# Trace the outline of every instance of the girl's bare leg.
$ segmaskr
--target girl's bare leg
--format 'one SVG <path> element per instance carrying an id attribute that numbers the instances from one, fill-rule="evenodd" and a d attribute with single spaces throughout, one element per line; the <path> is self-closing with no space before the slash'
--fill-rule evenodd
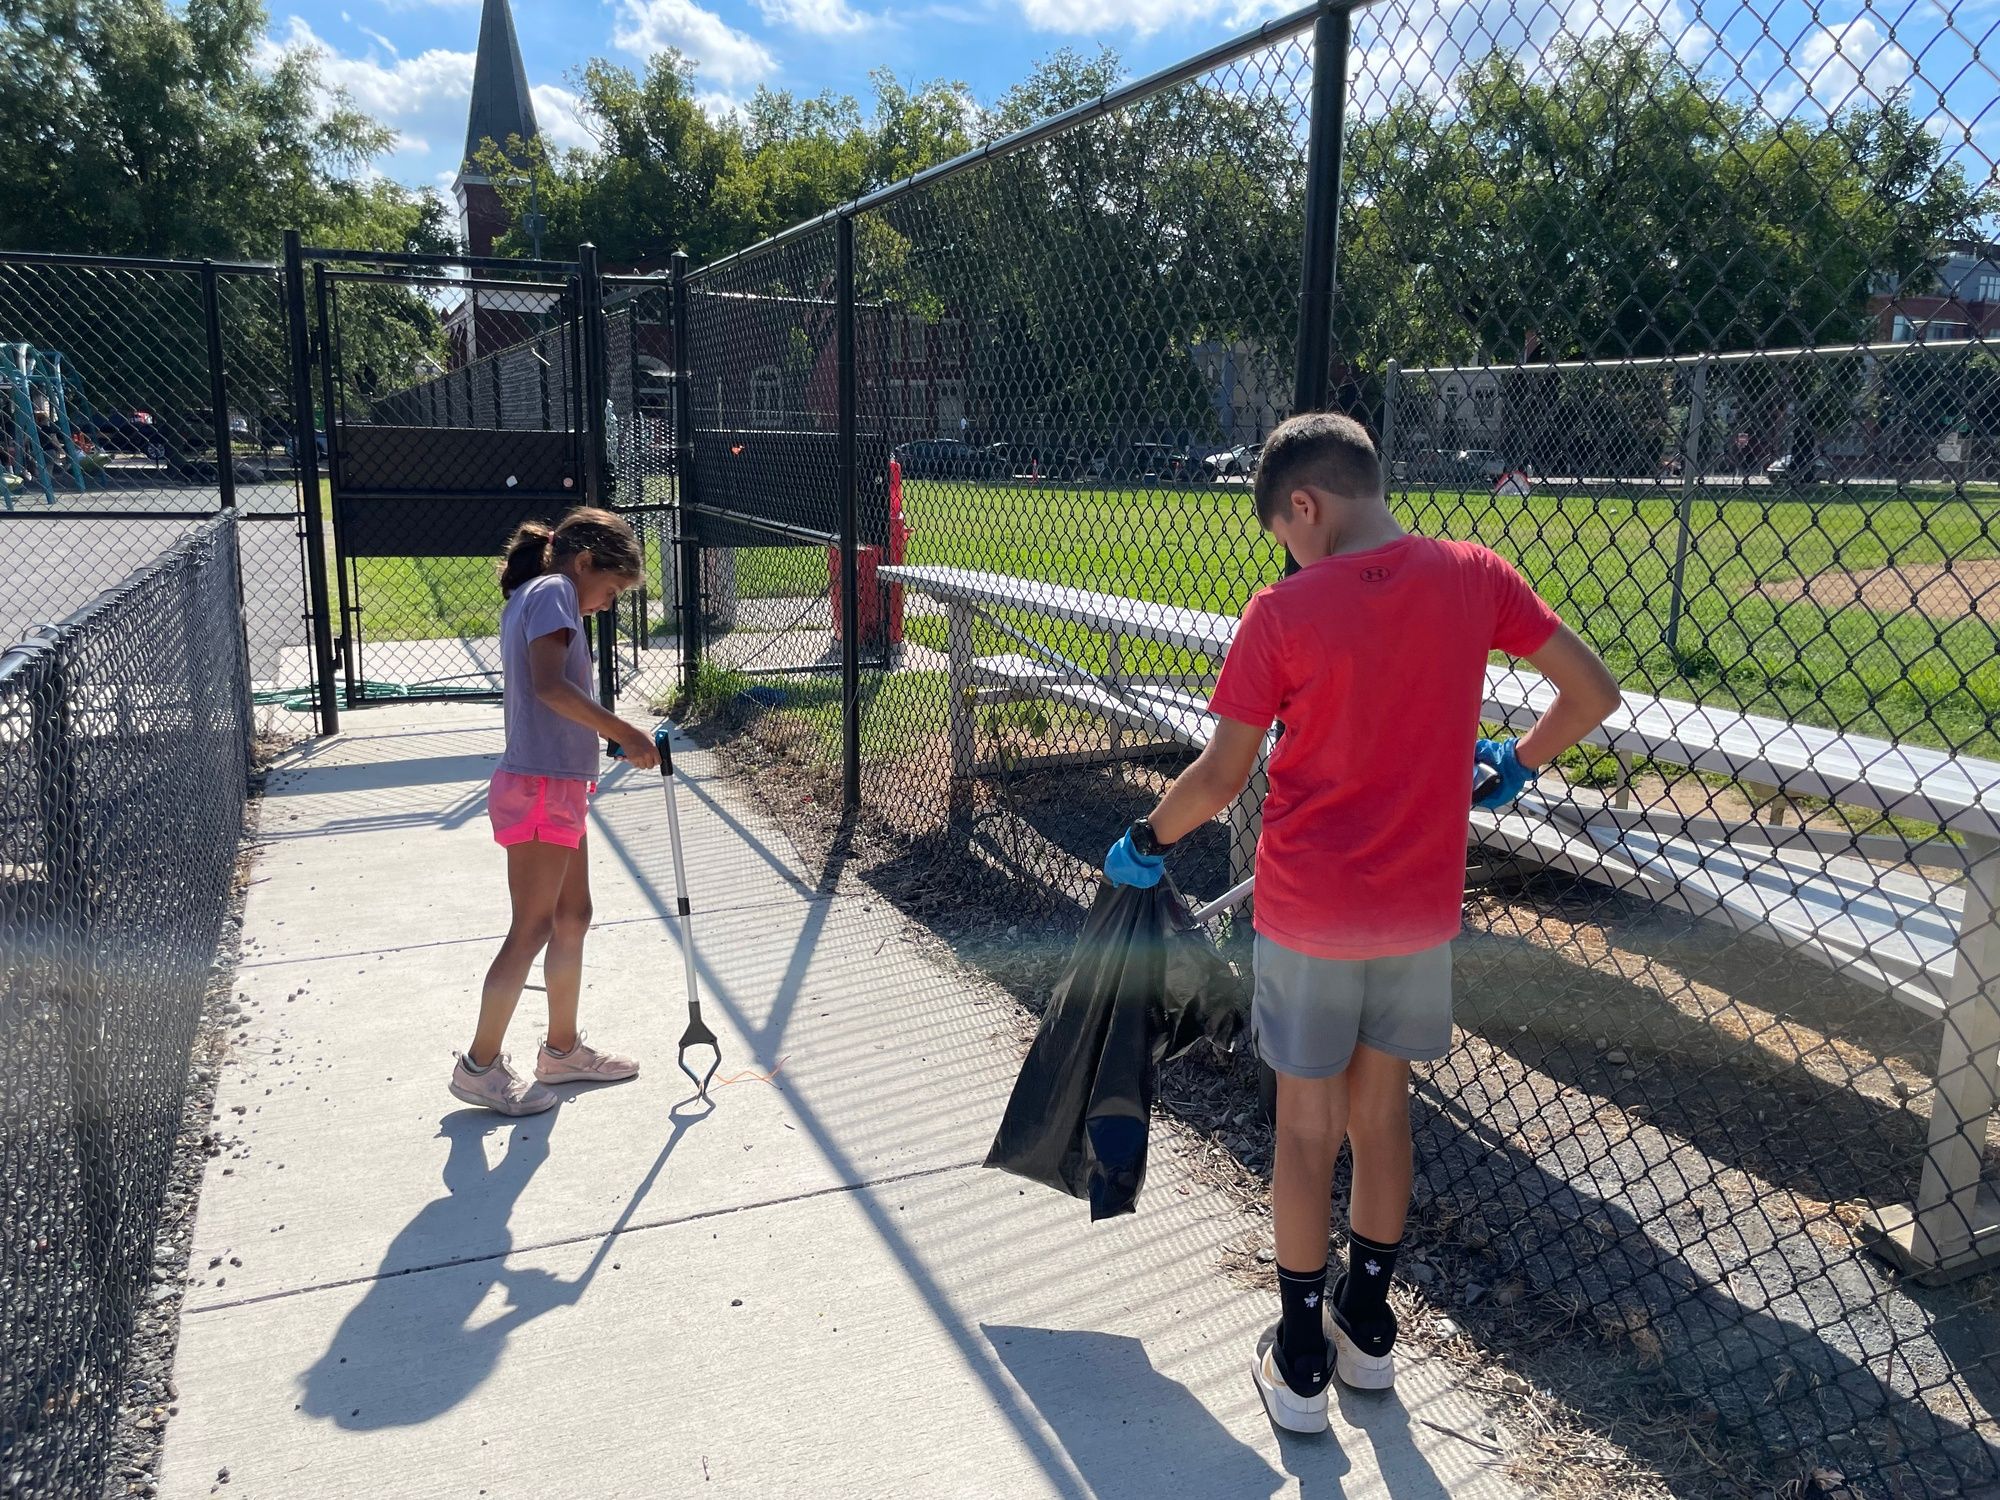
<path id="1" fill-rule="evenodd" d="M 583 946 L 593 915 L 588 869 L 587 835 L 581 839 L 564 874 L 553 914 L 553 923 L 543 964 L 549 1015 L 547 1044 L 553 1051 L 568 1052 L 578 1041 L 578 1020 Z"/>
<path id="2" fill-rule="evenodd" d="M 550 941 L 555 928 L 556 912 L 566 872 L 578 850 L 531 841 L 508 846 L 508 877 L 512 914 L 509 931 L 484 980 L 478 1023 L 468 1057 L 480 1069 L 489 1066 L 499 1054 L 509 1024 L 535 958 Z"/>

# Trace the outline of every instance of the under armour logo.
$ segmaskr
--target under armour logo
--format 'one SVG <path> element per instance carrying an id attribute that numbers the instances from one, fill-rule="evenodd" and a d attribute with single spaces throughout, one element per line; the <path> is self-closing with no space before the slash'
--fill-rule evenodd
<path id="1" fill-rule="evenodd" d="M 1380 1274 L 1380 1265 L 1372 1258 L 1364 1263 L 1364 1269 L 1371 1276 L 1375 1276 Z"/>
<path id="2" fill-rule="evenodd" d="M 1308 1309 L 1312 1309 L 1318 1305 L 1320 1293 L 1308 1293 L 1304 1299 L 1304 1304 Z"/>
<path id="3" fill-rule="evenodd" d="M 1391 575 L 1391 570 L 1385 567 L 1371 566 L 1360 571 L 1359 577 L 1363 582 L 1375 583 L 1386 581 Z"/>

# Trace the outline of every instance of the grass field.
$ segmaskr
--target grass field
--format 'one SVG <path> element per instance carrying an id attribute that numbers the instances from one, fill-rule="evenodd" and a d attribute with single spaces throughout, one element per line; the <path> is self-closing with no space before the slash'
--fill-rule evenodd
<path id="1" fill-rule="evenodd" d="M 1629 683 L 1666 695 L 1712 701 L 1987 755 L 1999 754 L 2000 646 L 1991 614 L 1944 618 L 1772 597 L 1771 586 L 1824 573 L 2000 557 L 2000 486 L 1955 491 L 1828 486 L 1794 495 L 1727 487 L 1679 495 L 1648 486 L 1619 491 L 1546 489 L 1523 499 L 1475 491 L 1408 489 L 1394 497 L 1399 514 L 1416 530 L 1481 541 L 1508 556 Z M 1256 528 L 1244 487 L 1131 489 L 912 481 L 905 485 L 912 562 L 966 566 L 1232 614 L 1279 569 L 1278 551 Z M 357 583 L 368 641 L 496 633 L 500 599 L 486 558 L 362 559 Z M 743 597 L 810 597 L 826 586 L 827 557 L 816 547 L 739 549 L 736 581 Z M 1216 665 L 1159 648 L 1127 648 L 1128 669 L 1206 674 Z M 1683 505 L 1689 529 L 1677 649 L 1667 648 L 1672 573 Z M 1065 631 L 1059 645 L 1072 655 L 1103 651 L 1101 639 Z M 911 638 L 942 647 L 942 621 L 912 619 Z M 1046 634 L 1052 627 L 1023 618 L 1019 625 Z M 997 634 L 980 649 L 1012 649 Z"/>
<path id="2" fill-rule="evenodd" d="M 1551 491 L 1520 499 L 1449 490 L 1406 491 L 1395 496 L 1397 512 L 1414 530 L 1480 541 L 1512 559 L 1548 599 L 1601 650 L 1624 681 L 1670 696 L 1726 702 L 1815 722 L 1993 753 L 2000 696 L 2000 656 L 1992 623 L 1969 615 L 1954 619 L 1774 600 L 1761 590 L 1770 584 L 1825 572 L 2000 556 L 2000 492 L 1932 495 L 1832 488 L 1795 498 L 1728 490 L 1697 494 L 1688 501 L 1689 539 L 1677 651 L 1666 647 L 1679 499 L 1655 491 L 1609 496 Z M 1279 571 L 1279 553 L 1256 528 L 1245 490 L 1118 491 L 916 483 L 906 486 L 913 562 L 963 565 L 1232 614 Z M 1127 652 L 1134 669 L 1210 670 L 1158 650 L 1146 662 Z M 913 621 L 912 634 L 941 646 L 941 622 Z M 1063 647 L 1074 654 L 1091 643 L 1072 634 Z"/>

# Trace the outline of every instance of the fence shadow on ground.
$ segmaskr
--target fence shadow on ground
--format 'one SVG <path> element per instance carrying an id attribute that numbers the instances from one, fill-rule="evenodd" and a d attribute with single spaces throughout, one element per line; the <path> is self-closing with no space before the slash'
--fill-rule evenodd
<path id="1" fill-rule="evenodd" d="M 1155 1368 L 1142 1343 L 1134 1338 L 1079 1330 L 984 1324 L 981 1329 L 994 1353 L 1058 1437 L 1064 1451 L 1098 1500 L 1150 1499 L 1168 1484 L 1186 1493 L 1250 1497 L 1276 1494 L 1286 1482 L 1257 1452 L 1232 1436 L 1187 1388 Z M 1336 1445 L 1322 1444 L 1317 1473 L 1335 1476 L 1348 1468 Z"/>
<path id="2" fill-rule="evenodd" d="M 1675 986 L 1704 985 L 1730 1003 L 1745 992 L 1789 1022 L 1799 1013 L 1856 1048 L 1868 1046 L 1871 1014 L 1896 1055 L 1924 1067 L 1919 1019 L 1868 993 L 1842 1012 L 1839 978 L 1802 959 L 1683 938 L 1671 913 L 1638 918 L 1636 975 L 1476 928 L 1468 939 L 1467 989 L 1496 968 L 1508 987 L 1494 1004 L 1467 1006 L 1461 1048 L 1440 1067 L 1476 1075 L 1421 1080 L 1415 1106 L 1422 1182 L 1411 1237 L 1434 1246 L 1443 1281 L 1422 1294 L 1463 1326 L 1487 1362 L 1512 1368 L 1557 1397 L 1581 1423 L 1670 1475 L 1705 1485 L 1782 1484 L 1817 1464 L 1836 1470 L 1856 1442 L 1874 1446 L 1853 1468 L 1894 1473 L 1911 1493 L 1948 1493 L 1992 1459 L 1982 1426 L 2000 1406 L 2000 1303 L 1967 1290 L 1916 1295 L 1860 1251 L 1828 1202 L 1899 1200 L 1921 1156 L 1925 1127 L 1915 1114 L 1817 1075 L 1802 1056 L 1719 1030 L 1674 1004 Z M 1150 788 L 1100 771 L 1086 789 L 1073 771 L 1037 795 L 1016 784 L 1012 798 L 909 839 L 858 829 L 853 874 L 1037 1008 L 1077 931 L 1083 907 L 1056 892 L 1094 865 L 1128 818 L 1150 806 Z M 1647 1144 L 1594 1152 L 1527 1148 L 1520 1131 L 1554 1091 L 1578 1094 L 1588 1115 L 1640 1106 Z M 1637 1017 L 1659 1045 L 1635 1082 L 1608 1077 L 1582 1028 L 1539 1015 L 1539 996 L 1557 984 L 1579 987 L 1591 1017 Z M 1668 1230 L 1664 1207 L 1716 1182 L 1750 1184 L 1758 1233 L 1726 1220 Z M 804 845 L 824 836 L 824 822 L 766 780 L 765 802 Z M 1588 905 L 1621 948 L 1635 907 L 1594 894 Z M 1462 1303 L 1468 1285 L 1488 1287 L 1521 1280 L 1521 1299 L 1507 1308 Z M 1746 1130 L 1747 1110 L 1714 1107 L 1718 1089 L 1735 1101 L 1762 1100 L 1785 1124 Z M 1226 875 L 1225 844 L 1192 859 L 1202 892 Z M 1233 1062 L 1240 1108 L 1255 1103 L 1255 1067 Z M 1548 901 L 1547 877 L 1512 893 Z M 1732 1260 L 1744 1294 L 1716 1271 Z M 1870 1148 L 1825 1151 L 1828 1139 Z M 1793 1196 L 1783 1223 L 1766 1217 Z M 1265 1148 L 1249 1164 L 1268 1177 Z"/>

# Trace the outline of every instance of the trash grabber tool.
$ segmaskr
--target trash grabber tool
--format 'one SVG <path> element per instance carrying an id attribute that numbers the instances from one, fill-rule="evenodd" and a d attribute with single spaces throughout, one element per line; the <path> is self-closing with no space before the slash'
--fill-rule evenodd
<path id="1" fill-rule="evenodd" d="M 676 905 L 684 967 L 689 1020 L 679 1043 L 678 1066 L 697 1086 L 697 1097 L 711 1103 L 708 1088 L 721 1063 L 718 1039 L 703 1020 L 700 1007 L 697 970 L 692 939 L 690 906 L 670 741 L 670 726 L 662 723 L 654 734 L 666 796 L 669 836 L 676 889 Z M 706 1047 L 714 1054 L 705 1073 L 697 1074 L 688 1062 L 688 1052 Z M 611 755 L 623 759 L 623 751 L 613 745 Z"/>

